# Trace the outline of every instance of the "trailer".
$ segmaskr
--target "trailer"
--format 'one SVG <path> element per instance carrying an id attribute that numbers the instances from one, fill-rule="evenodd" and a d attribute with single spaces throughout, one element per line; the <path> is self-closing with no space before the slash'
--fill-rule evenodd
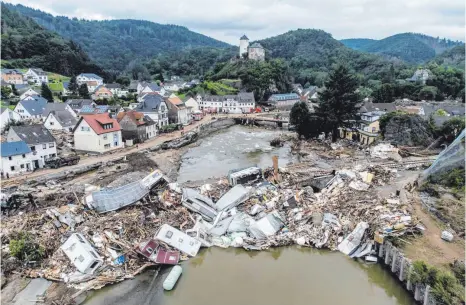
<path id="1" fill-rule="evenodd" d="M 51 168 L 58 168 L 63 166 L 67 166 L 79 164 L 80 158 L 78 155 L 72 155 L 70 156 L 58 157 L 52 158 L 45 160 L 45 166 Z"/>

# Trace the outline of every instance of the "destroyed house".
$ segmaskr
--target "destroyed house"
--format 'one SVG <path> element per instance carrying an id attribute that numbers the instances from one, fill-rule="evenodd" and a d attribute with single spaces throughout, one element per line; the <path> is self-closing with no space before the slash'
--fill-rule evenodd
<path id="1" fill-rule="evenodd" d="M 186 207 L 194 212 L 198 213 L 205 219 L 209 221 L 213 221 L 217 215 L 217 212 L 213 203 L 210 198 L 202 195 L 195 190 L 188 188 L 184 188 L 182 198 L 182 204 Z"/>
<path id="2" fill-rule="evenodd" d="M 91 244 L 85 239 L 83 235 L 78 233 L 73 233 L 67 240 L 61 247 L 61 248 L 70 260 L 75 266 L 79 272 L 87 274 L 92 274 L 103 264 L 103 260 L 97 253 Z"/>
<path id="3" fill-rule="evenodd" d="M 155 239 L 159 240 L 187 254 L 191 256 L 196 256 L 199 250 L 201 245 L 200 241 L 186 234 L 167 224 L 163 224 L 160 228 L 155 237 Z"/>
<path id="4" fill-rule="evenodd" d="M 116 188 L 105 189 L 100 191 L 93 192 L 85 197 L 85 202 L 90 208 L 95 210 L 99 213 L 103 213 L 120 209 L 121 208 L 132 204 L 143 198 L 149 194 L 151 190 L 161 184 L 165 184 L 166 180 L 160 171 L 155 171 L 141 180 L 133 182 Z"/>
<path id="5" fill-rule="evenodd" d="M 256 166 L 252 167 L 234 170 L 230 170 L 228 174 L 228 180 L 231 186 L 234 186 L 238 184 L 243 184 L 256 181 L 262 178 L 262 172 L 260 168 Z"/>

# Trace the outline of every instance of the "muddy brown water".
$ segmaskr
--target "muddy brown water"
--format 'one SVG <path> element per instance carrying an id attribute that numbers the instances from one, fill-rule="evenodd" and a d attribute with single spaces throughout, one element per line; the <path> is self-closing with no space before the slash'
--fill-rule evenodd
<path id="1" fill-rule="evenodd" d="M 183 273 L 173 291 L 165 292 L 161 285 L 171 268 L 163 267 L 158 274 L 152 269 L 132 279 L 90 293 L 85 302 L 86 305 L 220 305 L 298 305 L 302 304 L 331 305 L 414 305 L 412 298 L 396 279 L 379 264 L 368 264 L 351 259 L 337 252 L 296 247 L 277 248 L 259 252 L 232 248 L 226 249 L 214 248 L 204 249 L 195 257 L 182 263 Z M 199 145 L 189 150 L 182 158 L 178 182 L 224 176 L 231 169 L 257 164 L 262 167 L 272 165 L 271 156 L 278 155 L 281 166 L 294 161 L 288 146 L 277 148 L 270 147 L 269 141 L 280 134 L 280 131 L 252 129 L 241 126 L 233 126 L 201 140 Z"/>

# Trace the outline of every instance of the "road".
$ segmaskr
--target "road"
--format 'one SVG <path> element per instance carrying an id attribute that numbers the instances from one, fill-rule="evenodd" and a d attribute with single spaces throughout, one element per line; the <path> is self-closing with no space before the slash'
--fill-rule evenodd
<path id="1" fill-rule="evenodd" d="M 5 187 L 19 184 L 29 179 L 40 177 L 46 175 L 59 173 L 59 172 L 72 170 L 85 165 L 92 165 L 104 161 L 104 162 L 123 157 L 130 154 L 161 144 L 166 141 L 175 139 L 181 137 L 181 131 L 176 131 L 168 134 L 162 134 L 156 137 L 138 145 L 138 149 L 134 146 L 116 150 L 102 155 L 92 156 L 81 158 L 80 162 L 76 165 L 69 166 L 56 169 L 43 169 L 28 173 L 12 177 L 8 179 L 2 179 L 2 186 Z M 201 125 L 211 122 L 214 118 L 229 117 L 243 117 L 243 115 L 229 115 L 215 114 L 211 115 L 209 114 L 199 121 L 195 121 L 190 125 L 184 127 L 184 133 L 197 129 Z M 260 115 L 260 114 L 248 114 L 249 117 Z"/>

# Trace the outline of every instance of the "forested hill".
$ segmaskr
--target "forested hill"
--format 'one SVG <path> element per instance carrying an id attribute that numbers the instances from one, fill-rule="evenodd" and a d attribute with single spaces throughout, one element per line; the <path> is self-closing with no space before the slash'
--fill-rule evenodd
<path id="1" fill-rule="evenodd" d="M 380 56 L 361 52 L 350 49 L 335 39 L 328 33 L 321 30 L 309 29 L 299 29 L 259 41 L 266 50 L 266 57 L 273 58 L 281 58 L 286 59 L 293 71 L 296 78 L 297 82 L 304 83 L 308 82 L 316 84 L 320 84 L 322 79 L 326 77 L 326 73 L 331 70 L 333 64 L 343 63 L 347 64 L 362 76 L 367 79 L 372 78 L 381 78 L 387 72 L 391 65 L 403 67 L 404 63 L 398 60 L 389 60 Z"/>
<path id="2" fill-rule="evenodd" d="M 228 44 L 198 33 L 193 32 L 182 26 L 170 25 L 164 25 L 148 21 L 134 20 L 117 20 L 95 21 L 72 19 L 65 17 L 55 17 L 47 13 L 20 5 L 7 4 L 8 7 L 34 19 L 41 25 L 67 38 L 72 39 L 83 47 L 90 57 L 103 67 L 107 69 L 115 69 L 121 71 L 132 61 L 136 59 L 148 59 L 160 55 L 177 52 L 181 50 L 198 47 L 216 47 L 221 48 L 230 46 Z"/>
<path id="3" fill-rule="evenodd" d="M 33 20 L 18 13 L 10 10 L 2 2 L 1 7 L 1 52 L 2 66 L 8 68 L 22 68 L 35 67 L 69 76 L 78 74 L 83 72 L 94 73 L 101 75 L 105 75 L 102 69 L 91 61 L 85 52 L 76 44 L 72 41 L 66 40 L 54 33 L 45 29 Z"/>
<path id="4" fill-rule="evenodd" d="M 381 40 L 359 39 L 345 39 L 340 41 L 347 46 L 356 50 L 385 55 L 389 57 L 393 57 L 401 59 L 407 62 L 417 64 L 426 62 L 432 59 L 436 56 L 444 52 L 457 46 L 464 46 L 463 42 L 437 38 L 421 34 L 411 33 L 404 33 L 400 34 L 394 35 Z"/>
<path id="5" fill-rule="evenodd" d="M 464 70 L 465 68 L 465 47 L 463 46 L 458 46 L 446 51 L 436 57 L 431 61 L 436 63 L 439 65 L 453 67 Z"/>

